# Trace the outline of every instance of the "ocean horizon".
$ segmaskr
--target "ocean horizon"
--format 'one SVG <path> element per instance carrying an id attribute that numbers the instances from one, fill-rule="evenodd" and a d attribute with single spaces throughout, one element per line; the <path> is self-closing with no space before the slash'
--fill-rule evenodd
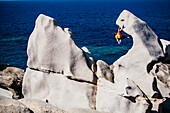
<path id="1" fill-rule="evenodd" d="M 1 17 L 0 22 L 0 64 L 9 64 L 13 66 L 21 68 L 25 70 L 27 61 L 27 45 L 29 37 L 35 26 L 35 21 L 39 14 L 44 14 L 51 17 L 55 19 L 62 28 L 70 28 L 72 31 L 76 40 L 77 45 L 81 48 L 81 47 L 86 46 L 90 51 L 93 55 L 96 60 L 102 60 L 110 65 L 119 58 L 123 55 L 127 53 L 130 48 L 131 48 L 133 43 L 132 39 L 124 39 L 121 44 L 117 44 L 117 42 L 114 37 L 113 33 L 117 31 L 118 27 L 116 24 L 116 20 L 121 12 L 125 9 L 128 10 L 147 23 L 160 39 L 170 40 L 170 13 L 169 8 L 170 2 L 112 2 L 110 1 L 106 2 L 102 1 L 98 2 L 82 1 L 84 2 L 72 1 L 53 1 L 49 2 L 45 1 L 0 1 L 0 13 Z"/>

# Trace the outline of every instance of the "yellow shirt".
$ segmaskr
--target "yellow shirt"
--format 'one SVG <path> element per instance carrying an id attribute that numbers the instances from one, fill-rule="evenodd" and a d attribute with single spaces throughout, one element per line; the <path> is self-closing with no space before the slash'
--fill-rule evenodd
<path id="1" fill-rule="evenodd" d="M 119 33 L 117 33 L 115 37 L 117 39 L 121 38 L 120 37 Z"/>

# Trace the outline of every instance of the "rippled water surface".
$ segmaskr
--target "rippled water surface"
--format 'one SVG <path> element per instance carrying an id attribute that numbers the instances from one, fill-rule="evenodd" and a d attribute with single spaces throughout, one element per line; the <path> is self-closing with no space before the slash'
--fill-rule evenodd
<path id="1" fill-rule="evenodd" d="M 117 31 L 117 27 L 115 23 L 117 18 L 123 9 L 127 9 L 143 20 L 149 24 L 149 25 L 159 37 L 170 41 L 170 18 L 169 3 L 151 3 L 145 2 L 137 3 L 127 2 L 123 3 L 115 2 L 57 2 L 37 2 L 33 1 L 31 2 L 0 2 L 0 64 L 8 64 L 24 69 L 26 68 L 27 54 L 26 55 L 27 44 L 29 36 L 33 30 L 35 21 L 39 14 L 44 14 L 52 17 L 56 19 L 60 26 L 63 28 L 67 27 L 71 29 L 76 39 L 76 43 L 77 43 L 79 47 L 86 46 L 90 50 L 96 60 L 100 59 L 103 60 L 109 64 L 111 64 L 121 56 L 127 53 L 127 51 L 131 48 L 132 44 L 132 39 L 124 39 L 120 45 L 118 45 L 112 33 Z"/>

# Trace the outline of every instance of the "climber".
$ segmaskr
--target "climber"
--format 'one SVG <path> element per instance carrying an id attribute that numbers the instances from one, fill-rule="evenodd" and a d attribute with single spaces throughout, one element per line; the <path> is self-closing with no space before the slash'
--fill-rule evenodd
<path id="1" fill-rule="evenodd" d="M 121 43 L 121 39 L 129 38 L 131 38 L 127 36 L 123 36 L 121 32 L 123 30 L 124 26 L 121 28 L 119 26 L 118 31 L 118 33 L 114 33 L 116 39 L 119 45 Z"/>

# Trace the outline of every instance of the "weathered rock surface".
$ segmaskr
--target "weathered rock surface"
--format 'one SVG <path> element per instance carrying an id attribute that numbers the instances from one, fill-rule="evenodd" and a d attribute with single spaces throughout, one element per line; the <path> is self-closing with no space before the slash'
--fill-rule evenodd
<path id="1" fill-rule="evenodd" d="M 13 94 L 12 92 L 4 89 L 0 88 L 0 96 L 4 96 L 10 98 L 12 98 Z"/>
<path id="2" fill-rule="evenodd" d="M 23 90 L 24 98 L 39 99 L 43 101 L 49 100 L 48 101 L 48 102 L 64 110 L 66 110 L 70 108 L 77 108 L 94 109 L 95 107 L 95 85 L 92 83 L 77 80 L 69 79 L 64 75 L 61 74 L 47 73 L 42 72 L 29 69 L 28 67 L 27 69 L 24 77 L 23 86 Z"/>
<path id="3" fill-rule="evenodd" d="M 37 19 L 35 27 L 32 33 L 29 38 L 27 51 L 28 55 L 28 59 L 27 63 L 28 67 L 24 76 L 23 85 L 23 90 L 24 98 L 39 99 L 43 101 L 48 100 L 52 104 L 57 106 L 65 110 L 71 108 L 76 108 L 95 109 L 95 86 L 97 78 L 95 74 L 94 75 L 95 70 L 95 66 L 93 66 L 95 63 L 93 58 L 91 54 L 87 48 L 81 49 L 76 45 L 72 32 L 66 27 L 63 32 L 62 27 L 59 27 L 56 21 L 52 18 L 41 14 Z"/>
<path id="4" fill-rule="evenodd" d="M 145 92 L 147 96 L 151 97 L 156 95 L 169 96 L 169 94 L 163 92 L 163 90 L 170 91 L 170 89 L 168 89 L 161 84 L 157 79 L 155 80 L 154 76 L 150 75 L 149 73 L 152 69 L 155 63 L 160 62 L 164 57 L 164 53 L 161 47 L 160 41 L 159 40 L 157 36 L 146 23 L 128 11 L 124 10 L 117 19 L 116 24 L 120 26 L 120 27 L 124 27 L 123 31 L 132 36 L 133 40 L 133 45 L 126 55 L 123 56 L 119 59 L 113 64 L 114 68 L 113 70 L 114 72 L 115 83 L 118 84 L 120 90 L 118 91 L 123 92 L 123 90 L 122 86 L 124 86 L 126 82 L 125 82 L 127 77 L 128 78 L 132 80 Z M 157 89 L 154 87 L 158 87 L 160 84 L 159 88 L 163 88 L 161 89 Z M 159 91 L 161 90 L 162 92 Z"/>
<path id="5" fill-rule="evenodd" d="M 2 96 L 0 96 L 0 113 L 32 113 L 32 111 L 25 106 L 23 104 L 16 100 L 12 99 Z"/>
<path id="6" fill-rule="evenodd" d="M 121 113 L 133 113 L 137 112 L 142 113 L 146 113 L 146 111 L 149 111 L 151 106 L 150 105 L 146 100 L 139 100 L 135 98 L 137 97 L 125 96 L 123 95 L 125 94 L 120 94 L 117 89 L 117 85 L 115 88 L 115 84 L 114 84 L 109 81 L 102 78 L 99 78 L 97 85 L 97 89 L 96 104 L 96 110 L 100 111 L 101 112 Z M 124 92 L 125 90 L 126 89 L 124 85 Z M 141 93 L 139 89 L 138 88 L 139 93 Z M 134 89 L 133 90 L 130 92 L 134 92 Z M 136 92 L 138 90 L 136 89 L 135 89 Z M 129 90 L 131 90 L 130 88 Z"/>
<path id="7" fill-rule="evenodd" d="M 7 67 L 2 71 L 0 71 L 0 87 L 6 88 L 7 89 L 11 91 L 12 91 L 13 95 L 14 93 L 14 98 L 22 98 L 23 96 L 21 92 L 22 90 L 22 82 L 24 74 L 24 70 L 14 67 Z"/>
<path id="8" fill-rule="evenodd" d="M 98 78 L 104 78 L 112 82 L 114 82 L 114 76 L 111 70 L 109 65 L 103 61 L 102 60 L 98 60 L 96 64 L 97 64 L 97 73 L 96 74 Z"/>
<path id="9" fill-rule="evenodd" d="M 48 113 L 46 112 L 51 113 L 66 113 L 66 111 L 62 110 L 55 106 L 46 102 L 40 101 L 41 100 L 31 99 L 20 99 L 22 100 L 18 100 L 28 108 L 30 109 L 35 113 Z"/>
<path id="10" fill-rule="evenodd" d="M 36 22 L 35 27 L 32 33 L 29 38 L 27 51 L 28 57 L 27 66 L 30 68 L 36 69 L 49 72 L 53 72 L 67 75 L 76 77 L 80 79 L 92 82 L 96 82 L 93 71 L 88 67 L 87 61 L 86 63 L 86 58 L 83 51 L 78 47 L 74 41 L 74 38 L 71 31 L 67 28 L 63 29 L 62 28 L 58 26 L 57 22 L 53 18 L 40 14 L 37 19 Z"/>

